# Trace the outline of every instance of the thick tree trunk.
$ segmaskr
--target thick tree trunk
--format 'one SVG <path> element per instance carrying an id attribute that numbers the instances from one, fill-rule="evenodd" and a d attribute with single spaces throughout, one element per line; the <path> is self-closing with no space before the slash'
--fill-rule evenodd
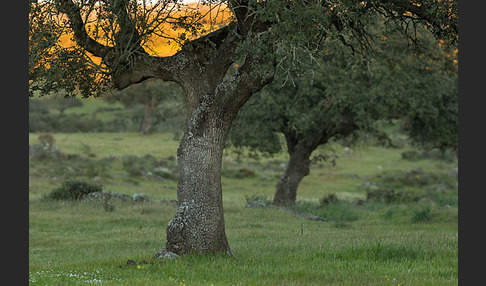
<path id="1" fill-rule="evenodd" d="M 177 188 L 178 204 L 178 210 L 166 229 L 166 250 L 180 255 L 192 253 L 200 254 L 220 252 L 231 253 L 226 236 L 223 209 L 221 179 L 221 166 L 224 143 L 231 125 L 232 116 L 228 117 L 222 113 L 217 111 L 218 106 L 212 103 L 208 96 L 194 109 L 188 120 L 187 127 L 177 152 L 180 175 Z"/>
<path id="2" fill-rule="evenodd" d="M 297 191 L 299 185 L 303 178 L 309 174 L 310 170 L 310 156 L 313 150 L 307 148 L 301 144 L 297 144 L 294 148 L 289 149 L 290 158 L 287 167 L 283 176 L 282 175 L 276 185 L 276 191 L 274 197 L 274 204 L 277 205 L 283 206 L 291 204 L 295 204 Z"/>

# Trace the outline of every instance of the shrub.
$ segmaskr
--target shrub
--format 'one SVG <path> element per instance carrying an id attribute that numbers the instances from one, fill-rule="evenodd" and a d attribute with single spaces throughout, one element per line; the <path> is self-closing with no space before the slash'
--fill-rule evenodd
<path id="1" fill-rule="evenodd" d="M 399 203 L 417 201 L 421 198 L 420 197 L 414 196 L 407 192 L 401 190 L 397 190 L 389 188 L 377 188 L 379 189 L 368 190 L 366 193 L 366 200 L 381 202 L 390 203 Z"/>
<path id="2" fill-rule="evenodd" d="M 51 116 L 48 114 L 34 113 L 30 113 L 29 116 L 29 132 L 53 132 L 54 130 L 51 120 Z"/>
<path id="3" fill-rule="evenodd" d="M 46 101 L 38 99 L 34 99 L 30 98 L 29 101 L 29 114 L 37 113 L 40 114 L 48 114 L 49 112 L 48 106 L 46 103 Z"/>
<path id="4" fill-rule="evenodd" d="M 153 162 L 152 157 L 148 155 L 144 157 L 132 155 L 125 155 L 121 157 L 122 161 L 122 166 L 125 171 L 131 176 L 140 176 L 144 174 L 149 168 L 150 166 Z"/>
<path id="5" fill-rule="evenodd" d="M 319 201 L 321 206 L 324 206 L 330 204 L 328 203 L 333 203 L 338 201 L 338 199 L 336 195 L 334 193 L 330 193 L 327 197 L 322 197 Z"/>
<path id="6" fill-rule="evenodd" d="M 59 115 L 53 123 L 53 127 L 56 132 L 74 133 L 79 132 L 99 132 L 103 130 L 104 122 L 96 118 L 86 116 L 72 115 Z"/>
<path id="7" fill-rule="evenodd" d="M 83 165 L 84 165 L 84 170 L 83 174 L 89 177 L 94 177 L 98 176 L 101 177 L 106 176 L 111 166 L 111 161 L 103 159 L 98 159 L 100 160 L 86 160 Z"/>
<path id="8" fill-rule="evenodd" d="M 412 161 L 416 161 L 420 159 L 420 154 L 416 151 L 406 151 L 401 154 L 402 159 L 404 159 Z"/>
<path id="9" fill-rule="evenodd" d="M 62 183 L 61 187 L 52 190 L 44 199 L 57 200 L 79 200 L 85 198 L 89 193 L 102 191 L 101 185 L 95 185 L 83 182 L 75 181 L 69 181 Z"/>
<path id="10" fill-rule="evenodd" d="M 53 145 L 55 141 L 55 140 L 52 134 L 50 133 L 41 133 L 38 137 L 39 142 L 42 144 L 46 144 Z"/>
<path id="11" fill-rule="evenodd" d="M 272 205 L 272 201 L 270 200 L 265 196 L 256 194 L 253 194 L 250 196 L 245 195 L 246 205 L 246 207 L 268 207 L 268 206 Z"/>
<path id="12" fill-rule="evenodd" d="M 414 170 L 412 169 L 405 173 L 402 180 L 401 180 L 403 184 L 411 186 L 418 185 L 426 185 L 430 183 L 432 181 L 430 177 L 420 170 Z"/>
<path id="13" fill-rule="evenodd" d="M 423 208 L 415 212 L 411 219 L 413 223 L 422 222 L 431 220 L 431 212 L 430 207 L 426 206 L 428 207 L 423 207 Z"/>

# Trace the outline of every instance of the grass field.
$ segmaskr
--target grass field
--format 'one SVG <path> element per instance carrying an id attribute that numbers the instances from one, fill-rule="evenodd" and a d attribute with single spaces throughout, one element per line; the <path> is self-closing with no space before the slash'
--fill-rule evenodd
<path id="1" fill-rule="evenodd" d="M 248 198 L 272 199 L 275 185 L 285 166 L 286 154 L 259 160 L 238 157 L 230 150 L 226 150 L 223 161 L 223 194 L 227 236 L 236 259 L 220 256 L 187 256 L 175 260 L 159 261 L 152 256 L 165 245 L 165 227 L 175 214 L 176 180 L 129 173 L 127 157 L 149 155 L 172 166 L 178 144 L 170 133 L 141 136 L 136 133 L 77 133 L 73 134 L 53 134 L 55 143 L 67 157 L 61 160 L 29 160 L 29 284 L 36 285 L 303 285 L 458 285 L 458 237 L 457 178 L 449 175 L 457 166 L 457 161 L 428 158 L 405 160 L 400 154 L 414 149 L 408 147 L 393 149 L 370 147 L 347 152 L 339 145 L 334 145 L 336 166 L 323 162 L 313 165 L 310 175 L 304 179 L 299 188 L 295 210 L 328 218 L 327 222 L 308 220 L 277 208 L 247 208 Z M 100 203 L 76 201 L 41 201 L 37 200 L 68 179 L 101 184 L 104 190 L 113 190 L 125 194 L 144 193 L 150 197 L 151 203 L 137 204 L 118 202 L 112 211 L 106 211 Z M 393 198 L 387 201 L 367 199 L 370 183 L 383 185 L 385 190 L 394 189 Z M 410 170 L 419 170 L 417 181 L 407 182 L 403 179 Z M 320 204 L 320 199 L 334 193 L 339 201 L 325 205 Z M 37 144 L 39 134 L 29 134 L 30 145 Z M 240 169 L 251 170 L 252 176 L 241 176 Z M 421 175 L 428 177 L 428 182 L 419 181 Z"/>

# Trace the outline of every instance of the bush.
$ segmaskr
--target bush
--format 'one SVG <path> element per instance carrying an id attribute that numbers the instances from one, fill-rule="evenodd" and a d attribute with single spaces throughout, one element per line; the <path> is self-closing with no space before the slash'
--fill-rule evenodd
<path id="1" fill-rule="evenodd" d="M 98 132 L 103 131 L 104 122 L 96 118 L 84 116 L 74 115 L 59 115 L 53 123 L 53 127 L 56 132 L 74 133 L 79 132 Z"/>
<path id="2" fill-rule="evenodd" d="M 46 144 L 53 145 L 55 141 L 55 140 L 52 134 L 50 133 L 41 133 L 38 137 L 39 142 L 42 144 Z"/>
<path id="3" fill-rule="evenodd" d="M 50 200 L 79 200 L 85 198 L 89 193 L 102 191 L 101 185 L 95 185 L 83 182 L 75 181 L 65 181 L 61 186 L 53 190 L 44 198 Z"/>
<path id="4" fill-rule="evenodd" d="M 321 197 L 319 201 L 321 206 L 324 206 L 329 204 L 330 203 L 334 203 L 338 201 L 338 199 L 337 197 L 333 192 L 326 197 Z"/>
<path id="5" fill-rule="evenodd" d="M 425 207 L 415 212 L 411 219 L 413 223 L 422 222 L 428 221 L 432 219 L 430 207 Z"/>
<path id="6" fill-rule="evenodd" d="M 401 190 L 397 190 L 389 188 L 377 188 L 379 189 L 369 190 L 366 193 L 366 200 L 381 202 L 390 203 L 395 203 L 414 202 L 418 201 L 421 197 L 411 195 L 410 193 Z"/>
<path id="7" fill-rule="evenodd" d="M 51 114 L 31 113 L 29 116 L 29 132 L 62 132 L 66 133 L 87 132 L 100 132 L 105 130 L 105 123 L 99 119 L 92 117 L 73 114 Z"/>
<path id="8" fill-rule="evenodd" d="M 122 166 L 125 171 L 131 176 L 141 176 L 151 171 L 152 167 L 156 165 L 157 161 L 155 157 L 148 154 L 144 156 L 126 155 L 122 156 L 121 161 L 122 159 Z"/>
<path id="9" fill-rule="evenodd" d="M 265 196 L 263 195 L 253 194 L 250 196 L 245 195 L 246 205 L 246 207 L 267 207 L 271 205 L 272 205 L 272 201 L 270 200 Z"/>
<path id="10" fill-rule="evenodd" d="M 52 116 L 48 114 L 36 113 L 32 113 L 30 114 L 29 115 L 29 132 L 53 132 L 55 131 L 52 125 L 52 119 L 51 121 Z"/>
<path id="11" fill-rule="evenodd" d="M 404 159 L 412 161 L 416 161 L 420 159 L 420 154 L 416 151 L 406 151 L 401 154 L 402 159 Z"/>

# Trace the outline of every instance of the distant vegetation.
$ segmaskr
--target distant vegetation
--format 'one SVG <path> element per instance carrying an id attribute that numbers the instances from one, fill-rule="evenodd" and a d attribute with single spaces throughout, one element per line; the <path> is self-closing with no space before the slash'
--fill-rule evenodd
<path id="1" fill-rule="evenodd" d="M 104 98 L 100 99 L 88 98 L 89 99 L 67 98 L 29 98 L 29 132 L 60 132 L 65 133 L 90 132 L 139 132 L 145 115 L 145 109 L 143 104 L 135 102 L 128 106 L 124 106 L 121 101 L 107 94 L 110 102 Z M 182 132 L 183 122 L 184 116 L 176 111 L 177 98 L 172 98 L 170 103 L 155 108 L 153 112 L 153 124 L 151 128 L 151 132 L 172 132 L 177 135 Z M 167 107 L 176 112 L 169 114 Z"/>

